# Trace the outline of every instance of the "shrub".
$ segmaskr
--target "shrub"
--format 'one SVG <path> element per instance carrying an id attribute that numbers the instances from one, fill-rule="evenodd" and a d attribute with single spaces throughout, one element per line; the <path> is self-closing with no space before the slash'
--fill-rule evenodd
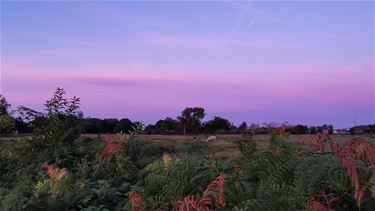
<path id="1" fill-rule="evenodd" d="M 4 114 L 0 114 L 0 133 L 1 135 L 5 135 L 12 134 L 15 130 L 16 127 L 14 118 L 8 114 L 6 113 Z"/>

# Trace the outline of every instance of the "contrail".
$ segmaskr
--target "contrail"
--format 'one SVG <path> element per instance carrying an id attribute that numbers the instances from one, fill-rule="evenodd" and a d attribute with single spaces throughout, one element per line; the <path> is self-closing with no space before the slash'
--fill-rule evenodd
<path id="1" fill-rule="evenodd" d="M 245 3 L 235 1 L 228 1 L 227 3 L 238 6 L 242 8 L 246 11 L 250 11 L 258 15 L 266 18 L 275 22 L 301 29 L 321 34 L 334 39 L 348 42 L 353 44 L 362 46 L 364 44 L 363 43 L 353 40 L 341 35 L 310 26 L 303 24 L 297 23 L 280 17 L 273 14 L 257 8 L 256 9 L 253 3 L 248 4 L 245 2 L 249 2 L 250 1 L 243 2 Z"/>
<path id="2" fill-rule="evenodd" d="M 245 4 L 247 5 L 243 5 L 246 7 L 241 7 L 240 11 L 237 16 L 236 21 L 225 42 L 223 45 L 221 50 L 223 51 L 231 44 L 234 39 L 234 38 L 238 32 L 241 28 L 241 26 L 242 26 L 248 11 L 248 8 L 252 8 L 253 7 L 253 3 L 250 1 L 246 1 Z M 234 1 L 233 3 L 235 3 Z"/>

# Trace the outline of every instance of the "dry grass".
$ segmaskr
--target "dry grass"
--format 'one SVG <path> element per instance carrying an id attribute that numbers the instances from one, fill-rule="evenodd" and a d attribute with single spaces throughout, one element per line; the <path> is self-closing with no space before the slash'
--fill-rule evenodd
<path id="1" fill-rule="evenodd" d="M 195 139 L 194 139 L 192 135 L 140 135 L 140 138 L 143 140 L 155 142 L 165 142 L 169 143 L 172 142 L 191 141 L 196 140 L 194 141 L 206 141 L 208 135 L 200 135 Z M 241 137 L 241 134 L 225 134 L 221 135 L 216 135 L 217 139 L 212 145 L 219 146 L 225 148 L 233 148 L 234 146 L 233 141 Z M 286 138 L 291 142 L 296 142 L 302 139 L 311 139 L 317 135 L 290 135 Z M 266 145 L 270 139 L 270 135 L 267 134 L 263 135 L 259 135 L 253 136 L 260 146 Z M 359 136 L 349 135 L 331 135 L 338 143 L 343 143 L 353 138 Z M 115 134 L 101 134 L 100 137 L 106 139 L 115 139 L 119 136 Z M 365 138 L 369 140 L 375 144 L 375 136 L 367 135 L 363 135 L 359 137 Z M 87 137 L 94 138 L 99 136 L 96 134 L 84 134 L 83 137 Z"/>
<path id="2" fill-rule="evenodd" d="M 208 135 L 198 135 L 195 140 L 192 135 L 140 135 L 141 139 L 146 141 L 155 142 L 172 147 L 177 147 L 187 142 L 198 141 L 206 141 Z M 221 157 L 230 157 L 238 152 L 236 145 L 232 142 L 242 136 L 238 134 L 225 134 L 223 135 L 217 135 L 217 140 L 213 142 L 210 142 L 210 146 L 219 149 L 214 154 Z M 0 140 L 0 152 L 7 153 L 11 149 L 12 152 L 16 151 L 14 148 L 15 137 L 2 137 Z M 257 135 L 253 138 L 258 142 L 257 149 L 265 149 L 269 144 L 270 135 Z M 345 135 L 333 135 L 332 137 L 339 143 L 341 144 L 353 138 L 359 136 Z M 302 139 L 314 137 L 316 135 L 289 135 L 288 141 L 292 142 L 296 142 Z M 100 137 L 105 140 L 115 140 L 120 137 L 116 134 L 101 134 Z M 375 136 L 371 135 L 362 135 L 361 137 L 375 143 Z M 84 134 L 81 136 L 85 137 L 96 138 L 100 136 L 97 134 Z"/>

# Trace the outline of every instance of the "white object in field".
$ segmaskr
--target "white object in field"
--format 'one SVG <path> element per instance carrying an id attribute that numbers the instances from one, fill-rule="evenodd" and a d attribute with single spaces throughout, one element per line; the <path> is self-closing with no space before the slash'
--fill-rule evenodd
<path id="1" fill-rule="evenodd" d="M 216 141 L 216 136 L 212 135 L 213 136 L 209 136 L 207 139 L 207 143 L 208 142 Z"/>

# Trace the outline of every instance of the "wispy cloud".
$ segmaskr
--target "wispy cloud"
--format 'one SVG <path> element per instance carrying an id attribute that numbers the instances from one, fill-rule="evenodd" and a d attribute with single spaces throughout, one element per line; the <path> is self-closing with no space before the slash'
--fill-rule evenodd
<path id="1" fill-rule="evenodd" d="M 261 9 L 257 8 L 252 1 L 226 1 L 226 2 L 231 4 L 237 6 L 243 10 L 241 11 L 247 11 L 250 13 L 252 13 L 264 18 L 268 19 L 274 22 L 304 30 L 312 32 L 323 35 L 330 38 L 347 42 L 356 45 L 363 45 L 363 43 L 359 42 L 356 40 L 351 39 L 345 36 L 325 30 L 300 23 L 281 17 Z M 250 20 L 250 22 L 252 21 L 254 20 Z"/>
<path id="2" fill-rule="evenodd" d="M 171 23 L 166 20 L 145 13 L 137 12 L 131 10 L 127 10 L 125 6 L 120 8 L 110 4 L 104 4 L 101 2 L 85 2 L 84 7 L 85 7 L 85 11 L 94 12 L 98 17 L 109 20 L 114 23 L 118 24 L 120 28 L 124 24 L 139 27 L 139 26 L 146 27 L 150 27 L 156 29 L 168 29 L 172 27 Z M 122 2 L 116 2 L 121 4 Z"/>
<path id="3" fill-rule="evenodd" d="M 197 37 L 189 36 L 167 35 L 155 35 L 145 38 L 145 43 L 151 46 L 157 47 L 170 48 L 178 48 L 182 50 L 210 50 L 215 51 L 224 49 L 234 49 L 238 50 L 243 49 L 270 49 L 279 48 L 283 46 L 282 44 L 276 41 L 272 40 L 244 40 L 234 39 L 226 37 Z"/>

